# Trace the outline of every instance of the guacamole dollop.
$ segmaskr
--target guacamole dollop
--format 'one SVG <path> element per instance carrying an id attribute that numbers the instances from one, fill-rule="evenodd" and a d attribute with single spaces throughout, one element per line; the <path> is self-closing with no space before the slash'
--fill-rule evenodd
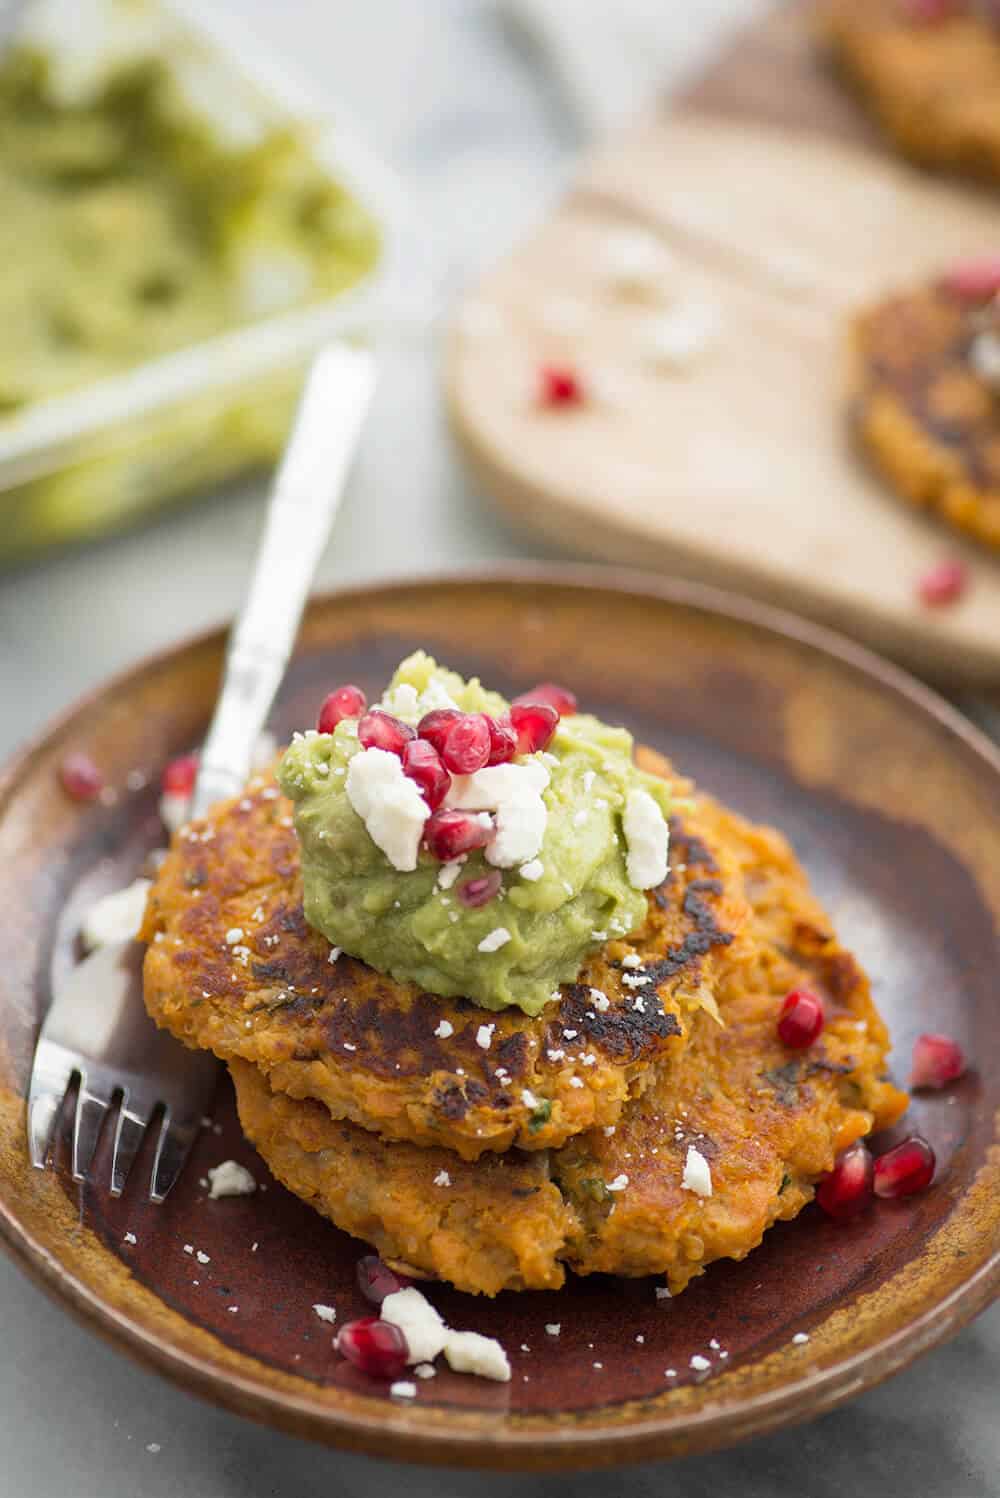
<path id="1" fill-rule="evenodd" d="M 631 734 L 584 712 L 562 718 L 547 751 L 521 757 L 516 764 L 531 767 L 530 786 L 539 786 L 545 812 L 537 855 L 503 870 L 499 892 L 485 905 L 470 909 L 461 899 L 462 884 L 490 873 L 489 849 L 469 853 L 460 863 L 442 864 L 422 848 L 414 857 L 415 867 L 396 868 L 376 841 L 348 793 L 352 761 L 361 753 L 355 720 L 341 721 L 332 734 L 298 734 L 284 756 L 277 774 L 282 790 L 292 801 L 301 850 L 306 917 L 331 943 L 380 971 L 446 997 L 465 996 L 490 1011 L 513 1005 L 534 1016 L 557 995 L 558 984 L 575 981 L 586 956 L 610 939 L 627 935 L 645 920 L 648 897 L 634 875 L 640 840 L 633 829 L 631 849 L 625 823 L 645 809 L 657 822 L 671 813 L 668 784 L 636 768 Z M 428 711 L 445 706 L 500 716 L 510 707 L 505 698 L 417 653 L 400 664 L 380 705 L 413 725 Z M 467 784 L 476 777 L 455 777 L 453 801 L 474 801 Z"/>

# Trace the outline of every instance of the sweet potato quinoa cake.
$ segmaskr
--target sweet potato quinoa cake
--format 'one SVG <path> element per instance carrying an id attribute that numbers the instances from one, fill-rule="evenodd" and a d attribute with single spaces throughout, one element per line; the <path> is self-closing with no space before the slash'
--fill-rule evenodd
<path id="1" fill-rule="evenodd" d="M 953 168 L 993 180 L 1000 178 L 1000 17 L 990 0 L 823 0 L 818 9 L 820 35 L 833 56 L 900 150 L 916 161 L 933 167 Z"/>
<path id="2" fill-rule="evenodd" d="M 895 294 L 858 316 L 852 331 L 852 422 L 864 452 L 902 498 L 996 548 L 1000 545 L 1000 255 L 956 265 L 934 282 Z"/>
<path id="3" fill-rule="evenodd" d="M 296 737 L 277 768 L 178 833 L 149 896 L 143 928 L 147 1008 L 187 1045 L 211 1049 L 230 1064 L 243 1129 L 280 1181 L 340 1227 L 373 1244 L 390 1264 L 479 1293 L 560 1286 L 566 1273 L 663 1274 L 676 1292 L 717 1257 L 743 1258 L 774 1221 L 796 1215 L 853 1142 L 897 1119 L 907 1101 L 883 1076 L 888 1039 L 859 966 L 839 944 L 785 841 L 696 794 L 666 761 L 578 709 L 569 693 L 547 684 L 509 703 L 417 654 L 401 666 L 380 705 L 370 710 L 356 687 L 330 694 L 314 734 Z"/>

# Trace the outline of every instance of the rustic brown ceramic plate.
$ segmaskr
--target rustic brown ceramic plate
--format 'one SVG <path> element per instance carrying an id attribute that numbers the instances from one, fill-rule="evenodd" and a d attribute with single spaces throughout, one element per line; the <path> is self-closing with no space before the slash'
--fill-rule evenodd
<path id="1" fill-rule="evenodd" d="M 531 570 L 347 592 L 312 605 L 274 722 L 279 734 L 308 723 L 328 686 L 349 678 L 376 692 L 399 657 L 418 644 L 506 689 L 548 676 L 563 679 L 601 716 L 622 721 L 748 815 L 778 823 L 794 841 L 843 933 L 870 969 L 896 1039 L 896 1075 L 904 1077 L 913 1036 L 930 1027 L 957 1035 L 976 1067 L 953 1091 L 915 1101 L 910 1118 L 933 1142 L 942 1166 L 934 1190 L 837 1227 L 813 1209 L 774 1231 L 746 1262 L 719 1264 L 674 1302 L 656 1300 L 651 1281 L 575 1280 L 563 1293 L 506 1295 L 489 1304 L 441 1288 L 434 1297 L 450 1322 L 499 1335 L 512 1354 L 514 1381 L 504 1386 L 442 1372 L 405 1406 L 337 1358 L 312 1303 L 333 1303 L 344 1320 L 362 1309 L 352 1278 L 358 1247 L 277 1186 L 240 1136 L 227 1083 L 186 1175 L 163 1207 L 149 1206 L 135 1183 L 120 1201 L 27 1165 L 22 1101 L 35 1034 L 56 974 L 73 960 L 74 932 L 86 901 L 130 876 L 159 837 L 155 782 L 164 760 L 200 741 L 217 687 L 222 639 L 213 634 L 153 660 L 83 702 L 8 766 L 0 783 L 0 905 L 5 940 L 0 992 L 0 1228 L 9 1250 L 34 1277 L 95 1329 L 191 1390 L 286 1429 L 395 1458 L 513 1467 L 611 1463 L 712 1447 L 815 1414 L 885 1377 L 958 1328 L 991 1300 L 1000 1284 L 1000 1029 L 996 1017 L 1000 891 L 1000 756 L 939 700 L 889 666 L 818 630 L 707 589 L 585 569 Z M 59 793 L 55 772 L 68 749 L 85 749 L 100 762 L 118 793 L 113 805 L 78 806 Z M 251 1198 L 208 1201 L 201 1181 L 208 1166 L 234 1155 L 268 1185 Z M 697 1383 L 688 1363 L 693 1352 L 709 1353 L 712 1375 Z M 667 1388 L 668 1365 L 682 1374 Z"/>

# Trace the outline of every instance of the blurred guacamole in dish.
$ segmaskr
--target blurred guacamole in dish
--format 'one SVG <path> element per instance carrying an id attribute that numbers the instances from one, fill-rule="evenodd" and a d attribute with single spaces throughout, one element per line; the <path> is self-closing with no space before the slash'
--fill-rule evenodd
<path id="1" fill-rule="evenodd" d="M 378 255 L 378 231 L 363 207 L 318 166 L 303 133 L 291 128 L 266 129 L 246 143 L 225 142 L 188 102 L 168 64 L 154 59 L 138 60 L 111 72 L 91 96 L 67 101 L 49 86 L 50 65 L 43 53 L 21 45 L 0 55 L 0 254 L 5 271 L 0 280 L 0 421 L 31 404 L 297 305 L 303 305 L 346 289 L 371 269 Z"/>

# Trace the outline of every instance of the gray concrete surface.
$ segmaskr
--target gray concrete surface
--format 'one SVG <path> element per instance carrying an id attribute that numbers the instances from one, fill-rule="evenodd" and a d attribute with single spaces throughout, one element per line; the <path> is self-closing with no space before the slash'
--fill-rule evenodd
<path id="1" fill-rule="evenodd" d="M 403 1469 L 321 1449 L 259 1429 L 187 1397 L 94 1340 L 0 1260 L 0 1494 L 73 1495 L 78 1498 L 308 1498 L 320 1495 L 504 1498 L 645 1498 L 654 1494 L 881 1498 L 899 1492 L 918 1498 L 1000 1498 L 1000 1308 L 881 1389 L 808 1426 L 725 1453 L 656 1466 L 571 1477 L 524 1478 Z M 460 276 L 471 274 L 538 217 L 565 177 L 575 142 L 556 98 L 546 90 L 526 56 L 506 40 L 486 0 L 364 0 L 241 0 L 246 24 L 297 61 L 365 121 L 371 138 L 407 174 L 428 217 L 439 225 Z M 0 578 L 0 753 L 5 753 L 79 692 L 150 649 L 227 616 L 239 601 L 258 527 L 263 494 L 259 486 L 233 490 L 136 533 Z M 436 395 L 434 347 L 411 343 L 392 354 L 349 498 L 320 574 L 324 584 L 537 553 L 507 531 L 463 478 L 448 451 Z M 680 39 L 746 10 L 746 0 L 672 0 L 663 10 Z"/>

